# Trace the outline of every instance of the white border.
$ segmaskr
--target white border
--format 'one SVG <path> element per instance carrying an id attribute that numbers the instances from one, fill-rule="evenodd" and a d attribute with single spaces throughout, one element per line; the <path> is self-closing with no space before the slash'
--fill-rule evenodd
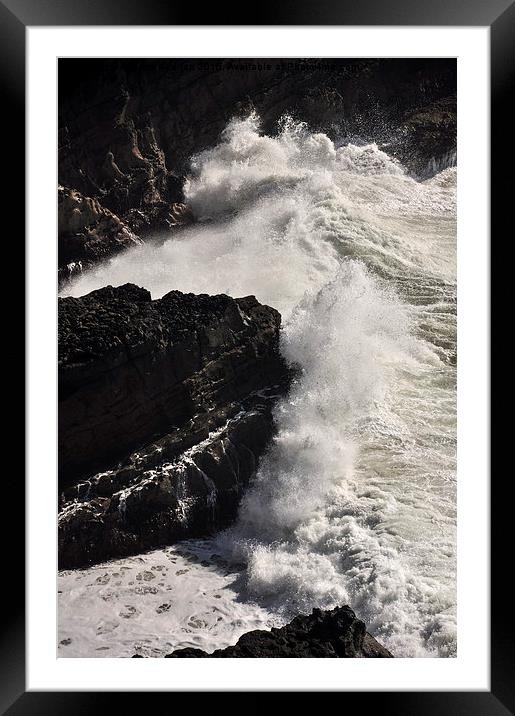
<path id="1" fill-rule="evenodd" d="M 27 28 L 28 226 L 28 451 L 27 690 L 267 690 L 282 689 L 305 690 L 330 689 L 353 690 L 489 690 L 489 584 L 488 388 L 489 150 L 489 82 L 488 78 L 489 28 L 267 27 L 47 28 Z M 458 56 L 458 300 L 459 304 L 458 421 L 458 655 L 456 659 L 330 660 L 256 659 L 233 659 L 230 667 L 218 660 L 185 660 L 143 659 L 56 659 L 56 590 L 55 575 L 56 375 L 55 352 L 56 320 L 56 57 L 63 56 L 150 56 L 219 57 L 221 48 L 225 57 L 335 57 Z"/>

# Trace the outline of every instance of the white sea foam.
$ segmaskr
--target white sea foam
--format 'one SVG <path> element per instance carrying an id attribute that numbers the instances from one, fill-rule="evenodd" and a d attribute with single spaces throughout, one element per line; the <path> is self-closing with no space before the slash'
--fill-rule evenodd
<path id="1" fill-rule="evenodd" d="M 250 630 L 268 628 L 280 623 L 280 619 L 256 603 L 240 601 L 238 589 L 239 572 L 225 561 L 208 540 L 197 541 L 110 562 L 83 569 L 62 571 L 59 575 L 59 633 L 58 656 L 63 657 L 130 657 L 134 655 L 162 657 L 178 648 L 193 647 L 211 651 L 234 643 L 240 635 Z"/>
<path id="2" fill-rule="evenodd" d="M 276 409 L 278 434 L 262 462 L 257 480 L 245 497 L 236 526 L 216 539 L 216 549 L 247 565 L 239 583 L 240 598 L 249 600 L 248 614 L 261 609 L 279 622 L 312 607 L 349 603 L 395 656 L 452 656 L 456 653 L 455 574 L 455 488 L 456 228 L 455 224 L 456 168 L 448 168 L 429 180 L 417 182 L 375 145 L 336 147 L 325 134 L 311 134 L 305 126 L 286 119 L 277 137 L 262 136 L 256 116 L 231 122 L 217 146 L 195 157 L 185 193 L 200 223 L 117 257 L 78 278 L 63 293 L 77 296 L 107 284 L 119 285 L 128 281 L 147 287 L 155 298 L 172 289 L 238 296 L 252 294 L 283 314 L 282 352 L 302 369 L 298 380 Z"/>

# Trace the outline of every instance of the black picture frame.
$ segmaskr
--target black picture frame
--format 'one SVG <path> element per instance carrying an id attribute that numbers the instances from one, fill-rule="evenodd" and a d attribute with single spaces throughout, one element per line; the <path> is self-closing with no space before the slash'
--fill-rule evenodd
<path id="1" fill-rule="evenodd" d="M 514 86 L 515 62 L 515 4 L 509 0 L 388 0 L 362 0 L 358 3 L 324 0 L 274 3 L 264 0 L 252 7 L 252 16 L 246 17 L 244 5 L 230 9 L 230 22 L 223 22 L 218 5 L 201 9 L 202 23 L 198 23 L 199 8 L 163 0 L 74 0 L 0 0 L 0 86 L 3 90 L 4 168 L 9 166 L 7 196 L 10 215 L 16 217 L 16 236 L 10 239 L 9 263 L 20 268 L 24 259 L 23 241 L 25 206 L 24 188 L 25 176 L 25 73 L 26 27 L 31 26 L 123 25 L 322 25 L 489 26 L 491 41 L 491 151 L 493 161 L 491 191 L 491 235 L 497 234 L 499 239 L 502 226 L 511 227 L 512 183 L 504 181 L 500 170 L 506 160 L 506 139 L 513 133 L 510 108 Z M 497 480 L 491 484 L 492 531 L 491 536 L 491 692 L 347 692 L 342 697 L 347 708 L 360 704 L 374 712 L 416 716 L 443 714 L 447 716 L 504 716 L 515 711 L 513 648 L 513 630 L 510 622 L 511 592 L 506 583 L 506 544 L 510 543 L 511 503 L 503 496 L 504 486 Z M 4 557 L 9 578 L 2 592 L 4 601 L 0 651 L 0 710 L 15 716 L 22 714 L 88 714 L 122 706 L 123 693 L 25 692 L 24 523 L 19 517 L 10 529 Z M 24 487 L 19 463 L 23 448 L 17 455 L 16 470 L 9 473 L 6 504 L 13 513 L 24 505 Z M 6 322 L 7 336 L 18 336 L 17 347 L 24 341 L 20 319 L 10 315 Z M 148 707 L 148 694 L 129 693 L 130 708 Z M 15 301 L 18 307 L 24 307 L 23 295 L 19 290 Z M 264 694 L 260 693 L 251 703 L 258 709 Z M 214 694 L 209 694 L 212 708 Z M 495 295 L 491 292 L 492 308 Z M 220 703 L 223 695 L 214 701 Z"/>

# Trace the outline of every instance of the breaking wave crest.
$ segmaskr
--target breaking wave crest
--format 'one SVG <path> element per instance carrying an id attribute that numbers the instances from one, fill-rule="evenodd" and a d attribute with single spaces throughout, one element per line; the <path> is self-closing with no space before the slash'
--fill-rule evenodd
<path id="1" fill-rule="evenodd" d="M 300 611 L 349 603 L 371 630 L 396 656 L 455 656 L 456 650 L 455 576 L 456 330 L 456 167 L 448 167 L 428 181 L 417 182 L 374 144 L 337 146 L 329 138 L 285 117 L 277 136 L 263 136 L 256 115 L 230 122 L 217 146 L 194 157 L 185 196 L 199 222 L 170 237 L 138 247 L 81 276 L 64 291 L 77 296 L 107 284 L 117 285 L 130 281 L 148 288 L 156 298 L 170 290 L 248 295 L 277 308 L 283 314 L 282 352 L 300 370 L 290 392 L 276 406 L 277 435 L 262 461 L 256 480 L 244 499 L 236 525 L 216 538 L 220 549 L 247 564 L 245 580 L 248 596 L 270 611 L 288 617 Z"/>

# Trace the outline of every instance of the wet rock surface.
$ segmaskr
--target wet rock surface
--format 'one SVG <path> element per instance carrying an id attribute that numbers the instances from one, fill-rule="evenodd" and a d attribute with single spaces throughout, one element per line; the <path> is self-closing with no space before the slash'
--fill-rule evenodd
<path id="1" fill-rule="evenodd" d="M 311 615 L 298 615 L 287 625 L 281 628 L 272 628 L 271 631 L 259 630 L 246 633 L 238 640 L 237 644 L 209 654 L 199 649 L 189 648 L 176 650 L 164 658 L 390 658 L 394 656 L 368 633 L 365 625 L 347 605 L 328 611 L 314 609 Z"/>
<path id="2" fill-rule="evenodd" d="M 80 298 L 59 299 L 59 481 L 61 489 L 59 523 L 59 567 L 74 567 L 117 556 L 127 555 L 189 536 L 208 534 L 234 519 L 242 492 L 257 469 L 259 457 L 273 434 L 272 406 L 276 397 L 285 392 L 290 375 L 278 351 L 280 313 L 258 303 L 254 297 L 232 299 L 227 296 L 188 295 L 175 291 L 153 302 L 148 291 L 131 284 L 116 288 L 106 287 Z"/>
<path id="3" fill-rule="evenodd" d="M 229 524 L 235 518 L 240 499 L 249 481 L 254 475 L 261 455 L 273 433 L 273 423 L 270 406 L 265 398 L 255 396 L 246 402 L 247 409 L 240 404 L 233 404 L 210 420 L 212 425 L 235 413 L 187 451 L 182 449 L 209 430 L 205 423 L 197 432 L 179 431 L 167 435 L 130 456 L 121 467 L 98 474 L 63 491 L 58 523 L 59 568 L 74 568 L 116 557 L 137 554 L 145 550 L 186 538 L 209 534 Z"/>

